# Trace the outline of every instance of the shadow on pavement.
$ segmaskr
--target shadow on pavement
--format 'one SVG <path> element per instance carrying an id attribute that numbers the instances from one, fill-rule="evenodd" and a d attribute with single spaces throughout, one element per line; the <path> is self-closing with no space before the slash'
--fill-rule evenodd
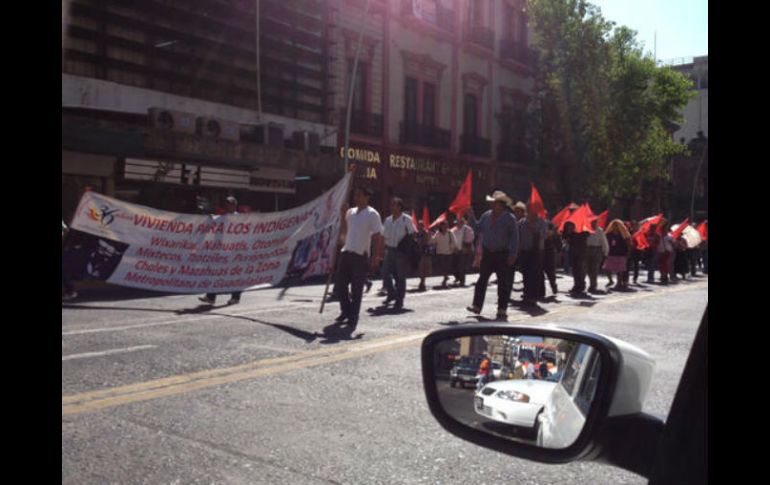
<path id="1" fill-rule="evenodd" d="M 398 309 L 393 308 L 385 306 L 380 306 L 378 307 L 371 307 L 366 310 L 368 314 L 374 317 L 386 315 L 397 315 L 414 312 L 414 310 L 406 308 Z"/>
<path id="2" fill-rule="evenodd" d="M 342 341 L 359 340 L 366 334 L 360 333 L 354 337 L 352 336 L 355 329 L 351 329 L 348 325 L 344 328 L 339 324 L 333 324 L 323 328 L 323 334 L 315 334 L 323 339 L 319 343 L 323 345 L 326 345 L 338 343 Z"/>

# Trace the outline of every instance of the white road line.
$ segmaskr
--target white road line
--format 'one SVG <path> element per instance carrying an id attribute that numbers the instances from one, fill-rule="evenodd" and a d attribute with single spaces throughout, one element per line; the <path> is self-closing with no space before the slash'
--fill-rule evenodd
<path id="1" fill-rule="evenodd" d="M 131 352 L 148 349 L 154 348 L 158 347 L 155 345 L 144 345 L 138 346 L 125 348 L 121 349 L 116 349 L 99 352 L 92 352 L 79 354 L 75 354 L 66 356 L 62 356 L 62 361 L 85 358 L 104 356 L 108 355 Z"/>

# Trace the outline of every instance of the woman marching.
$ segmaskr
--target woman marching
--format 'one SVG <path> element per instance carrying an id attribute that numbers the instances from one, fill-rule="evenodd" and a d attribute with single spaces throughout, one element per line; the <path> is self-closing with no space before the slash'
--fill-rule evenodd
<path id="1" fill-rule="evenodd" d="M 617 290 L 623 290 L 628 288 L 628 281 L 626 276 L 627 266 L 627 260 L 631 246 L 630 242 L 631 236 L 623 222 L 618 219 L 614 219 L 609 225 L 605 233 L 609 247 L 609 253 L 602 269 L 610 274 L 614 273 L 617 274 L 617 282 L 613 288 Z"/>

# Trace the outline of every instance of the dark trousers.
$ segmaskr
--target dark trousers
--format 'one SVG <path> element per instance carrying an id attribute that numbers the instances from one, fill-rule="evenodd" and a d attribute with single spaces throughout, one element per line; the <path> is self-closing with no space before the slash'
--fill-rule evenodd
<path id="1" fill-rule="evenodd" d="M 407 256 L 400 252 L 395 248 L 386 248 L 385 258 L 383 264 L 383 288 L 387 291 L 389 299 L 394 299 L 398 302 L 403 303 L 406 290 L 406 278 L 408 270 L 408 261 Z M 395 289 L 392 282 L 395 281 Z"/>
<path id="2" fill-rule="evenodd" d="M 363 288 L 366 281 L 368 261 L 366 257 L 352 252 L 344 252 L 340 254 L 336 285 L 339 296 L 341 311 L 351 321 L 357 321 L 360 310 L 363 292 Z"/>
<path id="3" fill-rule="evenodd" d="M 530 251 L 521 251 L 518 258 L 519 266 L 523 275 L 523 293 L 522 297 L 524 301 L 535 301 L 544 298 L 545 294 L 544 281 L 544 276 L 542 266 L 542 252 L 532 250 Z"/>
<path id="4" fill-rule="evenodd" d="M 643 255 L 641 251 L 636 250 L 632 250 L 629 254 L 627 262 L 627 269 L 626 282 L 628 279 L 628 274 L 633 271 L 633 280 L 636 284 L 639 274 L 640 262 Z"/>
<path id="5" fill-rule="evenodd" d="M 585 292 L 586 265 L 585 252 L 573 250 L 570 251 L 570 264 L 571 266 L 574 284 L 571 291 L 578 293 Z"/>
<path id="6" fill-rule="evenodd" d="M 556 267 L 557 253 L 553 251 L 546 250 L 544 254 L 543 261 L 543 268 L 544 272 L 547 277 L 549 282 L 552 289 L 556 287 Z M 543 284 L 544 287 L 544 281 Z"/>
<path id="7" fill-rule="evenodd" d="M 464 285 L 467 269 L 469 262 L 469 258 L 473 254 L 466 254 L 461 251 L 453 254 L 453 266 L 454 276 L 459 283 Z"/>
<path id="8" fill-rule="evenodd" d="M 691 276 L 696 276 L 697 274 L 698 250 L 695 248 L 688 248 L 686 252 L 689 263 L 689 267 Z"/>
<path id="9" fill-rule="evenodd" d="M 497 274 L 498 312 L 507 310 L 511 289 L 511 271 L 507 261 L 509 253 L 508 251 L 493 252 L 484 250 L 481 259 L 479 277 L 475 286 L 473 305 L 479 308 L 483 308 L 486 293 L 489 279 L 492 273 Z"/>

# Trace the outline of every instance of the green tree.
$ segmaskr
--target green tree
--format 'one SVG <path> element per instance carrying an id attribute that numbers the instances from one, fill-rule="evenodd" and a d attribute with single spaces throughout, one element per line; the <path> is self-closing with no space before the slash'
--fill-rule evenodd
<path id="1" fill-rule="evenodd" d="M 562 190 L 567 198 L 575 200 L 591 196 L 609 205 L 619 199 L 632 197 L 640 193 L 643 183 L 667 173 L 663 170 L 669 157 L 687 149 L 673 141 L 666 130 L 681 119 L 680 112 L 692 95 L 690 81 L 682 75 L 668 68 L 658 68 L 653 59 L 644 55 L 635 38 L 636 32 L 604 19 L 599 8 L 584 0 L 531 0 L 530 15 L 534 44 L 540 59 L 536 76 L 536 110 L 541 121 L 537 126 L 538 157 L 541 164 L 555 163 L 562 175 Z"/>

